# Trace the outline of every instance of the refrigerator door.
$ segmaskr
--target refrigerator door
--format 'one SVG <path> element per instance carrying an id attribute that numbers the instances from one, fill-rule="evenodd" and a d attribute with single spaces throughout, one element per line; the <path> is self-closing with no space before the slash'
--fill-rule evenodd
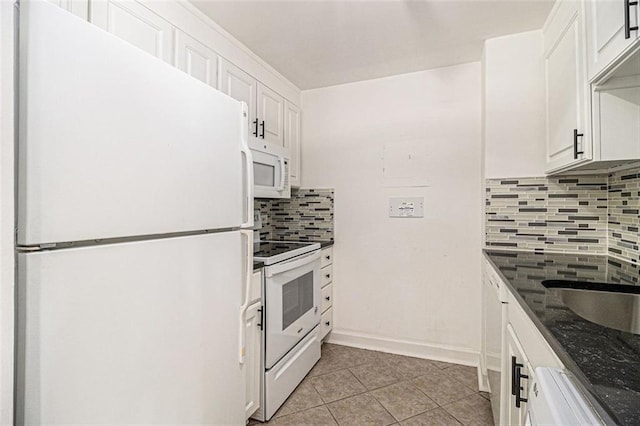
<path id="1" fill-rule="evenodd" d="M 245 377 L 238 353 L 240 323 L 238 313 L 242 297 L 242 247 L 240 231 L 25 254 L 19 254 L 18 380 L 17 387 L 17 424 L 245 424 Z"/>
<path id="2" fill-rule="evenodd" d="M 45 1 L 22 2 L 20 39 L 19 198 L 18 245 L 89 240 L 210 229 L 236 228 L 252 220 L 251 205 L 246 201 L 249 181 L 250 152 L 241 141 L 247 127 L 242 104 L 175 68 L 104 31 Z"/>

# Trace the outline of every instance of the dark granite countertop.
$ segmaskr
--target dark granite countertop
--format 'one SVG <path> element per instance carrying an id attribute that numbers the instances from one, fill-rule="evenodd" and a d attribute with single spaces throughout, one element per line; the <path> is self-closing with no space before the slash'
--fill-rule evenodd
<path id="1" fill-rule="evenodd" d="M 543 335 L 565 367 L 571 371 L 589 393 L 596 409 L 602 414 L 606 421 L 611 420 L 617 424 L 640 425 L 640 335 L 608 328 L 587 320 L 576 314 L 565 305 L 558 288 L 545 288 L 541 282 L 548 279 L 609 283 L 612 287 L 618 284 L 640 286 L 640 267 L 605 255 L 583 255 L 510 251 L 484 250 L 485 255 L 496 268 L 522 307 Z"/>

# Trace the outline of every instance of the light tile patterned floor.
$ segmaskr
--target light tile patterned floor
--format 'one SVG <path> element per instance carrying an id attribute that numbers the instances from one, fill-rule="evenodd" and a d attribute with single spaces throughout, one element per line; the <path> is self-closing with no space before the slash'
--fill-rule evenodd
<path id="1" fill-rule="evenodd" d="M 494 425 L 488 395 L 478 391 L 476 368 L 442 362 L 396 355 L 330 344 L 322 344 L 322 358 L 270 421 L 268 425 L 388 425 L 399 424 L 407 426 L 432 425 Z M 250 425 L 261 424 L 251 420 Z"/>

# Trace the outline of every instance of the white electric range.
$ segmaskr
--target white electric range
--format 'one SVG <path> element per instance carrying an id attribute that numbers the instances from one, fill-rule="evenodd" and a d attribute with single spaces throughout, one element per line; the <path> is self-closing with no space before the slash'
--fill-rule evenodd
<path id="1" fill-rule="evenodd" d="M 270 419 L 320 358 L 320 348 L 321 342 L 319 331 L 321 298 L 320 261 L 320 243 L 274 241 L 254 242 L 254 260 L 264 262 L 263 300 L 265 320 L 264 325 L 262 358 L 264 370 L 261 409 L 253 416 L 259 420 L 266 421 Z"/>

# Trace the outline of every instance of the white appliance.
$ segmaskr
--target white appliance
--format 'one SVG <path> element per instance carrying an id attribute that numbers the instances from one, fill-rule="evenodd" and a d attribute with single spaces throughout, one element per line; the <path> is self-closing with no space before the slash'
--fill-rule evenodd
<path id="1" fill-rule="evenodd" d="M 16 410 L 17 424 L 153 424 L 245 424 L 244 319 L 252 266 L 252 161 L 247 142 L 246 106 L 46 1 L 21 2 L 19 59 L 18 262 L 18 332 Z"/>
<path id="2" fill-rule="evenodd" d="M 291 192 L 289 174 L 289 162 L 290 156 L 289 149 L 272 143 L 251 141 L 250 146 L 253 157 L 254 193 L 254 197 L 259 198 L 290 198 Z"/>
<path id="3" fill-rule="evenodd" d="M 603 421 L 594 412 L 590 405 L 568 375 L 561 370 L 553 368 L 539 367 L 535 369 L 534 379 L 528 394 L 528 409 L 524 425 L 604 425 Z"/>
<path id="4" fill-rule="evenodd" d="M 319 333 L 321 293 L 320 288 L 320 244 L 291 242 L 269 241 L 260 243 L 259 251 L 254 254 L 255 259 L 265 262 L 264 299 L 265 313 L 263 402 L 264 409 L 255 415 L 259 420 L 269 420 L 320 358 L 320 347 L 321 343 Z"/>

